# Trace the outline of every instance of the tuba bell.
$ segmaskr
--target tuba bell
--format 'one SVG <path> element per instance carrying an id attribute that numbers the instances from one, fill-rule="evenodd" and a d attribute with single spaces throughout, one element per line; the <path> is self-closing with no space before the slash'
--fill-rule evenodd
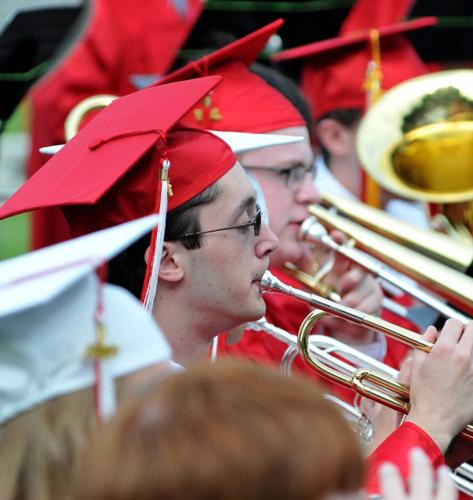
<path id="1" fill-rule="evenodd" d="M 473 70 L 451 70 L 426 75 L 406 81 L 386 92 L 367 112 L 360 124 L 357 139 L 357 147 L 360 160 L 367 172 L 386 190 L 398 196 L 428 203 L 428 210 L 434 228 L 467 239 L 473 236 Z"/>

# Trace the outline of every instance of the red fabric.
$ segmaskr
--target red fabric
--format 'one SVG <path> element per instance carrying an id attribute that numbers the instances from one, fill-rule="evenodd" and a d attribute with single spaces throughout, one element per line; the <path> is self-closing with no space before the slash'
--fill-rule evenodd
<path id="1" fill-rule="evenodd" d="M 237 344 L 227 345 L 224 336 L 219 341 L 219 353 L 253 359 L 259 362 L 271 363 L 279 365 L 287 346 L 283 343 L 266 334 L 245 329 L 242 339 Z M 293 334 L 297 334 L 300 325 L 302 321 L 312 309 L 308 304 L 279 293 L 269 293 L 264 296 L 267 306 L 266 317 L 269 322 Z M 294 371 L 303 373 L 322 382 L 333 393 L 347 402 L 352 402 L 355 395 L 353 391 L 320 377 L 298 356 L 293 364 Z M 384 362 L 397 369 L 408 350 L 408 348 L 398 342 L 387 339 L 387 352 Z M 301 283 L 281 269 L 271 268 L 271 272 L 288 285 L 301 289 Z M 411 323 L 396 317 L 384 309 L 381 316 L 389 321 L 394 321 L 404 327 L 414 329 Z"/>
<path id="2" fill-rule="evenodd" d="M 370 456 L 368 460 L 367 474 L 365 484 L 366 491 L 370 494 L 379 494 L 380 491 L 378 474 L 379 468 L 384 462 L 390 462 L 397 466 L 403 478 L 407 482 L 410 473 L 409 454 L 410 450 L 415 447 L 421 448 L 426 454 L 430 460 L 434 468 L 436 468 L 445 463 L 442 453 L 435 443 L 425 431 L 411 422 L 407 422 L 403 424 L 384 441 L 378 447 Z"/>
<path id="3" fill-rule="evenodd" d="M 185 11 L 179 12 L 170 0 L 133 0 L 96 0 L 92 3 L 93 11 L 91 21 L 84 35 L 66 60 L 34 88 L 31 95 L 32 111 L 32 149 L 27 167 L 28 176 L 32 175 L 49 159 L 38 152 L 39 147 L 64 143 L 64 121 L 72 107 L 85 98 L 100 93 L 107 93 L 121 96 L 136 90 L 131 80 L 132 75 L 153 75 L 157 78 L 169 69 L 179 49 L 184 42 L 203 9 L 203 2 L 199 0 L 187 0 Z M 37 248 L 61 241 L 69 235 L 61 213 L 56 208 L 34 213 L 33 224 L 33 247 Z"/>
<path id="4" fill-rule="evenodd" d="M 336 109 L 355 108 L 364 109 L 366 97 L 363 88 L 368 63 L 372 58 L 369 33 L 365 17 L 361 27 L 339 37 L 287 50 L 275 55 L 273 59 L 279 61 L 307 58 L 301 74 L 301 87 L 310 104 L 314 118 L 318 119 L 327 113 Z M 378 28 L 380 39 L 382 82 L 382 89 L 386 90 L 403 81 L 426 73 L 427 69 L 411 44 L 402 34 L 414 30 L 434 25 L 437 19 L 430 17 L 381 27 L 372 24 L 373 28 Z"/>
<path id="5" fill-rule="evenodd" d="M 266 83 L 263 79 L 249 71 L 248 67 L 257 57 L 271 36 L 283 24 L 280 19 L 198 60 L 190 63 L 164 78 L 157 85 L 205 75 L 221 75 L 224 81 L 208 96 L 185 116 L 183 121 L 191 126 L 224 131 L 241 131 L 257 133 L 268 132 L 292 126 L 305 126 L 305 121 L 293 105 L 279 92 Z"/>
<path id="6" fill-rule="evenodd" d="M 372 27 L 382 27 L 404 19 L 410 11 L 415 0 L 397 0 L 394 2 L 391 0 L 377 0 L 374 4 L 372 0 L 357 0 L 354 4 L 340 29 L 339 35 L 345 35 L 361 29 L 368 29 Z"/>
<path id="7" fill-rule="evenodd" d="M 184 80 L 198 76 L 205 76 L 209 71 L 213 71 L 218 66 L 231 62 L 239 62 L 248 67 L 254 62 L 267 43 L 269 39 L 284 23 L 283 19 L 279 19 L 229 44 L 195 61 L 192 61 L 181 68 L 165 76 L 158 84 Z"/>
<path id="8" fill-rule="evenodd" d="M 209 77 L 189 81 L 148 88 L 117 99 L 94 118 L 43 167 L 12 196 L 0 209 L 0 219 L 22 212 L 38 208 L 55 206 L 64 207 L 73 236 L 80 235 L 152 213 L 156 203 L 161 162 L 166 156 L 171 164 L 169 175 L 174 194 L 168 201 L 169 211 L 184 203 L 211 185 L 229 170 L 237 161 L 229 146 L 217 137 L 205 131 L 194 129 L 176 129 L 175 124 L 190 107 L 220 81 L 220 77 Z"/>

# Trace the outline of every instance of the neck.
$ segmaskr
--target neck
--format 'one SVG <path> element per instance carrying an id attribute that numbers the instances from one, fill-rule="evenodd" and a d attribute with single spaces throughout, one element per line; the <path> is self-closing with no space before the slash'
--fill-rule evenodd
<path id="1" fill-rule="evenodd" d="M 361 189 L 360 182 L 361 184 L 358 165 L 355 167 L 347 162 L 343 159 L 335 157 L 331 157 L 328 166 L 331 172 L 342 185 L 356 197 L 359 198 Z"/>
<path id="2" fill-rule="evenodd" d="M 180 300 L 176 293 L 157 292 L 153 312 L 153 316 L 163 331 L 173 351 L 172 359 L 178 363 L 186 367 L 195 362 L 208 357 L 211 342 L 213 338 L 220 333 L 220 330 L 213 328 L 203 320 L 204 316 L 202 311 L 195 311 L 192 301 L 188 300 Z"/>

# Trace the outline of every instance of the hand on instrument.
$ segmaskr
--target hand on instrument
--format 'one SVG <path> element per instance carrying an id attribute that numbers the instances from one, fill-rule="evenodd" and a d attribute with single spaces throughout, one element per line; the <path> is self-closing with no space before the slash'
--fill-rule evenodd
<path id="1" fill-rule="evenodd" d="M 369 453 L 375 450 L 390 434 L 396 430 L 399 426 L 404 415 L 399 412 L 388 407 L 375 402 L 369 399 L 365 402 L 365 398 L 362 398 L 363 408 L 370 418 L 373 426 L 373 438 L 367 451 Z M 412 355 L 410 352 L 403 361 L 400 370 L 398 380 L 405 385 L 409 385 L 411 379 Z M 370 405 L 367 410 L 366 405 Z"/>
<path id="2" fill-rule="evenodd" d="M 396 466 L 390 463 L 383 464 L 380 468 L 380 473 L 381 495 L 383 500 L 454 500 L 458 498 L 458 494 L 453 482 L 449 476 L 450 471 L 448 467 L 444 466 L 439 467 L 436 472 L 436 480 L 434 480 L 434 473 L 428 458 L 422 450 L 418 448 L 414 448 L 411 453 L 410 458 L 411 470 L 409 482 L 409 493 L 407 493 L 400 474 Z"/>
<path id="3" fill-rule="evenodd" d="M 345 305 L 373 315 L 380 313 L 383 295 L 382 290 L 376 279 L 359 267 L 351 264 L 349 260 L 338 254 L 335 260 L 335 264 L 332 270 L 323 281 L 342 297 L 341 303 Z M 376 333 L 367 329 L 342 320 L 331 318 L 322 323 L 330 329 L 330 334 L 337 339 L 352 345 L 371 344 L 376 340 Z M 346 241 L 346 237 L 338 231 L 333 231 L 330 236 L 339 243 Z"/>
<path id="4" fill-rule="evenodd" d="M 412 370 L 410 388 L 411 409 L 406 420 L 411 421 L 425 430 L 437 444 L 441 450 L 445 452 L 451 440 L 469 424 L 473 421 L 473 321 L 464 326 L 457 320 L 450 319 L 445 324 L 440 333 L 433 327 L 429 327 L 423 336 L 427 340 L 435 343 L 429 355 L 417 350 L 413 353 Z"/>

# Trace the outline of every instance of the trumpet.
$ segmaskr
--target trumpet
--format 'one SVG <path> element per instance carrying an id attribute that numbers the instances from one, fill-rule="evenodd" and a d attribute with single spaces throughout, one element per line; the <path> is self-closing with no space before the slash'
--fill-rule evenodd
<path id="1" fill-rule="evenodd" d="M 322 362 L 312 354 L 310 346 L 310 334 L 314 326 L 327 315 L 332 315 L 359 325 L 378 331 L 411 347 L 429 353 L 433 344 L 423 339 L 420 335 L 376 317 L 339 304 L 319 296 L 305 292 L 284 284 L 267 271 L 261 281 L 262 291 L 278 291 L 299 299 L 317 308 L 308 315 L 301 324 L 298 335 L 298 347 L 301 355 L 308 365 L 324 377 L 336 382 L 355 391 L 359 394 L 405 414 L 409 412 L 409 388 L 399 382 L 395 378 L 387 376 L 376 371 L 371 371 L 365 368 L 359 368 L 349 375 L 341 372 Z M 473 440 L 473 426 L 471 423 L 462 433 L 466 438 Z"/>
<path id="2" fill-rule="evenodd" d="M 315 356 L 319 356 L 321 360 L 327 361 L 352 374 L 359 368 L 367 368 L 371 367 L 378 371 L 394 378 L 398 376 L 398 371 L 332 338 L 321 335 L 311 335 L 309 340 L 311 348 Z M 333 402 L 339 409 L 355 431 L 359 436 L 363 444 L 367 444 L 372 441 L 373 429 L 373 424 L 369 417 L 357 406 L 353 406 L 330 394 L 325 394 L 325 398 Z M 292 360 L 298 354 L 297 343 L 297 336 L 271 324 L 264 318 L 254 322 L 247 323 L 247 327 L 255 331 L 264 332 L 289 345 L 285 355 L 290 351 Z M 452 479 L 458 489 L 468 495 L 473 496 L 473 466 L 465 462 L 455 469 L 451 474 Z M 289 365 L 284 366 L 284 356 L 281 364 L 284 373 L 290 374 Z M 352 367 L 333 354 L 341 356 L 353 363 Z"/>
<path id="3" fill-rule="evenodd" d="M 417 282 L 455 305 L 468 312 L 473 311 L 473 279 L 451 268 L 437 262 L 414 251 L 404 247 L 357 224 L 318 205 L 310 205 L 309 211 L 322 225 L 333 229 L 337 229 L 353 239 L 355 246 Z M 451 317 L 452 309 L 444 315 Z M 349 252 L 341 249 L 348 256 Z M 402 289 L 402 283 L 398 284 Z"/>
<path id="4" fill-rule="evenodd" d="M 393 272 L 389 267 L 359 249 L 344 245 L 339 244 L 332 239 L 323 225 L 314 217 L 308 217 L 301 226 L 301 239 L 305 241 L 316 241 L 321 242 L 333 250 L 343 255 L 375 276 L 393 285 L 419 300 L 444 316 L 448 318 L 454 318 L 459 320 L 464 324 L 471 320 L 467 316 L 458 311 L 410 281 L 403 279 L 397 272 Z M 345 222 L 341 217 L 331 214 L 327 214 L 327 217 L 331 217 L 330 221 L 335 220 L 338 228 Z M 310 207 L 311 213 L 315 211 L 324 219 L 326 215 L 323 208 L 314 206 Z"/>
<path id="5" fill-rule="evenodd" d="M 350 347 L 335 339 L 321 335 L 311 335 L 309 340 L 311 351 L 323 361 L 330 363 L 346 373 L 353 373 L 360 368 L 371 368 L 390 377 L 397 378 L 399 374 L 397 370 L 374 359 L 357 350 Z M 357 406 L 351 405 L 331 394 L 325 394 L 325 398 L 333 402 L 339 409 L 361 439 L 362 443 L 367 444 L 372 441 L 373 429 L 373 424 L 369 417 Z M 264 332 L 287 344 L 288 348 L 282 359 L 281 368 L 284 373 L 290 374 L 292 361 L 298 354 L 297 341 L 297 336 L 290 333 L 268 322 L 264 317 L 255 322 L 247 323 L 247 327 L 255 331 Z M 465 462 L 451 473 L 451 477 L 458 489 L 468 495 L 473 496 L 473 466 Z M 340 356 L 350 361 L 350 365 L 342 360 Z"/>
<path id="6" fill-rule="evenodd" d="M 422 330 L 434 322 L 436 317 L 436 313 L 432 311 L 431 315 L 427 308 L 407 308 L 387 297 L 383 297 L 381 305 L 385 309 L 391 312 L 397 316 L 408 320 Z M 284 268 L 293 276 L 316 294 L 339 303 L 342 299 L 340 295 L 328 286 L 322 283 L 322 275 L 317 272 L 315 276 L 300 269 L 294 264 L 290 262 L 284 262 Z M 381 280 L 381 286 L 385 286 L 383 282 Z M 371 272 L 376 275 L 373 269 Z M 455 315 L 458 312 L 453 310 Z"/>
<path id="7" fill-rule="evenodd" d="M 318 357 L 323 362 L 348 374 L 352 373 L 359 367 L 366 366 L 395 377 L 398 372 L 392 368 L 350 347 L 335 339 L 321 335 L 312 335 L 310 341 L 310 348 L 314 356 Z M 287 375 L 292 375 L 292 363 L 298 354 L 297 335 L 292 334 L 268 322 L 264 317 L 255 322 L 250 322 L 245 325 L 252 330 L 266 333 L 289 346 L 281 359 L 281 371 Z M 337 405 L 365 444 L 371 442 L 373 430 L 371 420 L 359 407 L 351 405 L 331 394 L 325 394 L 325 397 Z M 338 353 L 346 360 L 354 364 L 350 364 L 336 356 Z"/>
<path id="8" fill-rule="evenodd" d="M 369 368 L 386 375 L 395 378 L 398 376 L 398 371 L 384 364 L 356 349 L 334 338 L 322 335 L 313 335 L 310 339 L 310 348 L 314 354 L 319 357 L 322 361 L 346 374 L 352 374 L 356 368 Z M 295 358 L 299 353 L 297 335 L 292 334 L 270 323 L 264 317 L 255 322 L 250 322 L 245 325 L 250 329 L 256 331 L 264 332 L 289 346 L 282 357 L 281 368 L 283 372 L 289 375 L 292 373 L 292 364 Z"/>

